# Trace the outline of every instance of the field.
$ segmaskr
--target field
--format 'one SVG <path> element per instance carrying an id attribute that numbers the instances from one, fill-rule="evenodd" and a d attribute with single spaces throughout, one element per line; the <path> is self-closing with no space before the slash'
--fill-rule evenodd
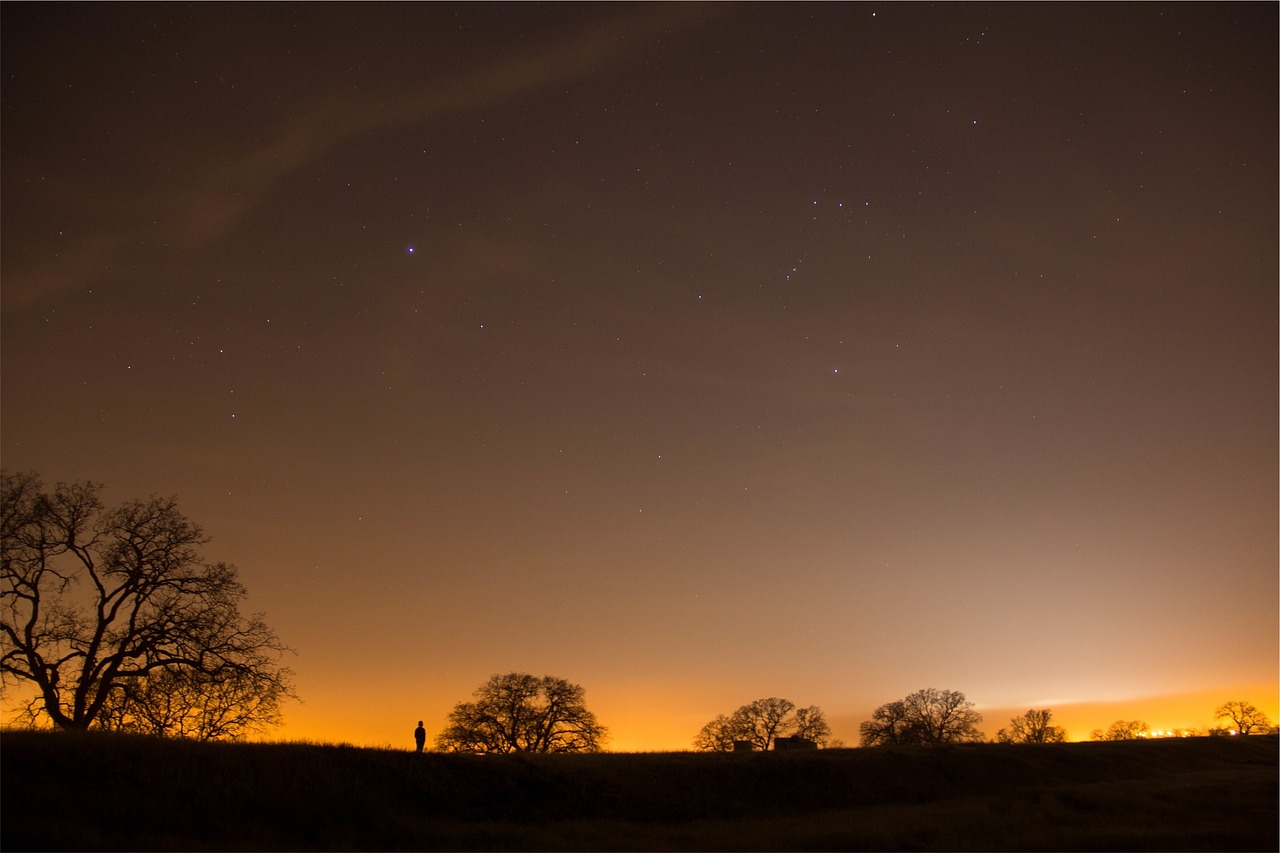
<path id="1" fill-rule="evenodd" d="M 0 740 L 0 845 L 5 850 L 1212 850 L 1271 850 L 1280 846 L 1276 736 L 1023 746 L 978 745 L 931 750 L 891 749 L 739 754 L 652 753 L 567 756 L 462 756 L 309 744 L 211 744 L 110 735 L 6 732 Z"/>

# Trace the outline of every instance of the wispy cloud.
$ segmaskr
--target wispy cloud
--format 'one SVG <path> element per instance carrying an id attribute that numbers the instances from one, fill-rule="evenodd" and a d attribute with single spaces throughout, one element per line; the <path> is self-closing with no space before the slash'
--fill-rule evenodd
<path id="1" fill-rule="evenodd" d="M 696 26 L 721 15 L 726 7 L 685 4 L 658 4 L 639 7 L 476 69 L 445 78 L 403 96 L 374 103 L 348 92 L 326 94 L 304 105 L 255 147 L 227 154 L 218 162 L 192 163 L 186 178 L 143 193 L 116 216 L 77 242 L 6 273 L 3 299 L 9 308 L 30 304 L 48 295 L 82 284 L 86 279 L 124 263 L 139 246 L 189 248 L 209 245 L 232 231 L 273 192 L 287 176 L 320 160 L 337 146 L 361 136 L 451 114 L 488 108 L 552 85 L 585 77 L 623 59 L 630 51 L 653 36 Z"/>

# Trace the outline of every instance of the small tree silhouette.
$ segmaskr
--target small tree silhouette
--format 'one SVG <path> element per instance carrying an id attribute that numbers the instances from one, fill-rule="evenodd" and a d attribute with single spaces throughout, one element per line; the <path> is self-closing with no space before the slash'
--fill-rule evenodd
<path id="1" fill-rule="evenodd" d="M 1052 711 L 1048 709 L 1030 709 L 1025 714 L 1011 719 L 1009 727 L 1000 729 L 997 734 L 997 741 L 1001 743 L 1031 743 L 1036 744 L 1065 742 L 1065 730 L 1050 723 Z"/>
<path id="2" fill-rule="evenodd" d="M 1215 712 L 1215 719 L 1219 721 L 1228 721 L 1233 729 L 1243 735 L 1269 732 L 1271 728 L 1271 723 L 1268 717 L 1251 703 L 1243 700 L 1230 700 L 1217 708 Z"/>
<path id="3" fill-rule="evenodd" d="M 832 738 L 830 729 L 820 708 L 816 706 L 798 708 L 788 700 L 775 697 L 757 700 L 742 706 L 729 716 L 719 715 L 703 727 L 694 740 L 695 749 L 711 751 L 734 751 L 736 742 L 748 742 L 757 750 L 765 751 L 773 747 L 779 737 L 801 737 L 821 747 L 836 747 L 844 745 Z"/>
<path id="4" fill-rule="evenodd" d="M 973 704 L 959 691 L 925 688 L 896 701 L 883 705 L 874 712 L 872 719 L 860 724 L 862 746 L 909 745 L 924 745 L 931 746 L 951 743 L 980 742 L 983 736 L 977 727 L 982 718 L 973 708 Z"/>
<path id="5" fill-rule="evenodd" d="M 1145 736 L 1151 731 L 1147 722 L 1138 720 L 1132 721 L 1116 720 L 1106 730 L 1100 729 L 1093 730 L 1091 734 L 1091 740 L 1112 741 L 1134 740 Z"/>
<path id="6" fill-rule="evenodd" d="M 444 751 L 490 753 L 531 752 L 539 753 L 599 752 L 608 736 L 608 731 L 586 707 L 583 687 L 553 676 L 536 677 L 523 673 L 513 672 L 502 675 L 494 675 L 473 693 L 474 701 L 458 703 L 448 717 L 448 724 L 436 739 L 436 746 Z"/>

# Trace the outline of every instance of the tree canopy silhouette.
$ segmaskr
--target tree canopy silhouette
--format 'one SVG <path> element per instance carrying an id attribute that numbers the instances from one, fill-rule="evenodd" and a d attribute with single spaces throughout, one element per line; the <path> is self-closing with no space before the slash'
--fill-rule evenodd
<path id="1" fill-rule="evenodd" d="M 1001 743 L 1020 743 L 1039 744 L 1064 742 L 1066 738 L 1065 730 L 1061 727 L 1051 724 L 1052 711 L 1048 709 L 1030 709 L 1025 714 L 1012 718 L 1008 727 L 999 729 L 996 740 Z"/>
<path id="2" fill-rule="evenodd" d="M 473 701 L 458 703 L 448 717 L 448 724 L 436 739 L 436 747 L 446 751 L 488 753 L 530 752 L 539 753 L 576 753 L 601 751 L 609 732 L 585 706 L 585 689 L 562 678 L 550 676 L 537 677 L 524 673 L 512 672 L 493 676 L 473 693 Z"/>
<path id="3" fill-rule="evenodd" d="M 694 748 L 711 751 L 732 751 L 738 741 L 750 742 L 754 748 L 762 751 L 770 749 L 779 737 L 799 737 L 812 741 L 819 747 L 842 746 L 840 742 L 832 739 L 830 729 L 820 708 L 816 706 L 798 708 L 789 700 L 772 697 L 756 700 L 740 707 L 730 716 L 720 715 L 705 725 L 694 739 Z"/>
<path id="4" fill-rule="evenodd" d="M 260 732 L 282 721 L 280 706 L 287 696 L 286 688 L 267 675 L 251 671 L 230 671 L 217 677 L 185 667 L 158 669 L 148 675 L 122 678 L 111 692 L 98 717 L 96 727 L 106 730 L 185 737 L 201 740 L 238 739 L 252 732 Z"/>
<path id="5" fill-rule="evenodd" d="M 280 702 L 294 695 L 290 670 L 278 665 L 285 648 L 259 614 L 243 618 L 238 607 L 247 594 L 231 564 L 202 562 L 197 549 L 208 542 L 201 529 L 179 512 L 173 499 L 134 500 L 107 510 L 99 498 L 100 483 L 60 483 L 48 493 L 36 474 L 0 472 L 0 677 L 34 686 L 38 694 L 26 707 L 31 718 L 46 717 L 60 729 L 112 728 L 203 737 L 232 737 L 278 720 Z"/>
<path id="6" fill-rule="evenodd" d="M 1251 703 L 1243 700 L 1230 700 L 1217 708 L 1215 712 L 1215 720 L 1228 722 L 1231 728 L 1243 735 L 1248 735 L 1254 733 L 1268 733 L 1272 726 L 1268 716 Z"/>
<path id="7" fill-rule="evenodd" d="M 871 720 L 863 722 L 860 727 L 860 741 L 863 746 L 912 745 L 934 746 L 943 744 L 982 741 L 982 735 L 977 726 L 982 719 L 962 692 L 925 688 L 899 700 L 885 704 L 876 709 Z"/>
<path id="8" fill-rule="evenodd" d="M 1091 739 L 1097 741 L 1111 741 L 1134 740 L 1147 735 L 1150 731 L 1150 727 L 1147 722 L 1139 720 L 1130 721 L 1116 720 L 1106 729 L 1096 729 L 1091 732 Z"/>

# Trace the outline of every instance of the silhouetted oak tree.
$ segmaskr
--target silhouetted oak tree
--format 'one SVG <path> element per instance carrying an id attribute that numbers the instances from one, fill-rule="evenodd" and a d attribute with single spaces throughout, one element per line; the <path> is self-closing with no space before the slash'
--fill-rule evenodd
<path id="1" fill-rule="evenodd" d="M 285 648 L 259 615 L 243 618 L 238 609 L 246 594 L 233 565 L 202 562 L 197 549 L 208 541 L 199 528 L 179 512 L 173 499 L 154 498 L 105 509 L 99 498 L 100 484 L 82 482 L 58 485 L 48 493 L 35 473 L 0 473 L 0 673 L 6 681 L 28 682 L 38 693 L 27 708 L 32 717 L 43 716 L 62 729 L 105 727 L 225 738 L 277 720 L 280 701 L 293 695 L 290 671 L 277 663 Z"/>
<path id="2" fill-rule="evenodd" d="M 1248 735 L 1252 733 L 1268 733 L 1271 728 L 1271 723 L 1268 717 L 1251 703 L 1241 700 L 1231 700 L 1218 707 L 1215 713 L 1215 719 L 1228 721 L 1233 729 L 1243 735 Z"/>
<path id="3" fill-rule="evenodd" d="M 863 722 L 860 727 L 860 741 L 863 746 L 908 745 L 934 746 L 943 744 L 982 741 L 982 735 L 977 726 L 982 719 L 962 692 L 927 688 L 876 709 L 871 720 Z"/>
<path id="4" fill-rule="evenodd" d="M 1065 730 L 1061 727 L 1051 724 L 1052 711 L 1048 709 L 1030 709 L 1025 714 L 1011 719 L 1009 727 L 1000 729 L 997 734 L 997 741 L 1001 743 L 1026 743 L 1031 744 L 1060 743 L 1065 741 L 1066 735 Z"/>
<path id="5" fill-rule="evenodd" d="M 504 675 L 494 675 L 474 692 L 472 701 L 457 704 L 448 717 L 448 724 L 436 739 L 436 747 L 444 751 L 490 753 L 530 752 L 541 753 L 580 753 L 600 751 L 608 736 L 607 730 L 585 706 L 585 689 L 564 679 L 551 676 L 536 677 L 525 673 L 512 672 Z"/>
<path id="6" fill-rule="evenodd" d="M 1144 721 L 1137 720 L 1133 721 L 1117 720 L 1110 725 L 1106 730 L 1096 729 L 1091 732 L 1091 740 L 1112 741 L 1133 740 L 1147 735 L 1150 731 L 1149 724 Z"/>
<path id="7" fill-rule="evenodd" d="M 769 750 L 778 737 L 796 736 L 806 738 L 821 747 L 831 747 L 843 745 L 832 739 L 830 729 L 820 708 L 813 706 L 798 709 L 789 700 L 771 697 L 756 700 L 741 707 L 730 716 L 720 715 L 704 726 L 694 740 L 694 748 L 711 751 L 732 751 L 737 741 L 747 741 L 760 751 Z"/>

